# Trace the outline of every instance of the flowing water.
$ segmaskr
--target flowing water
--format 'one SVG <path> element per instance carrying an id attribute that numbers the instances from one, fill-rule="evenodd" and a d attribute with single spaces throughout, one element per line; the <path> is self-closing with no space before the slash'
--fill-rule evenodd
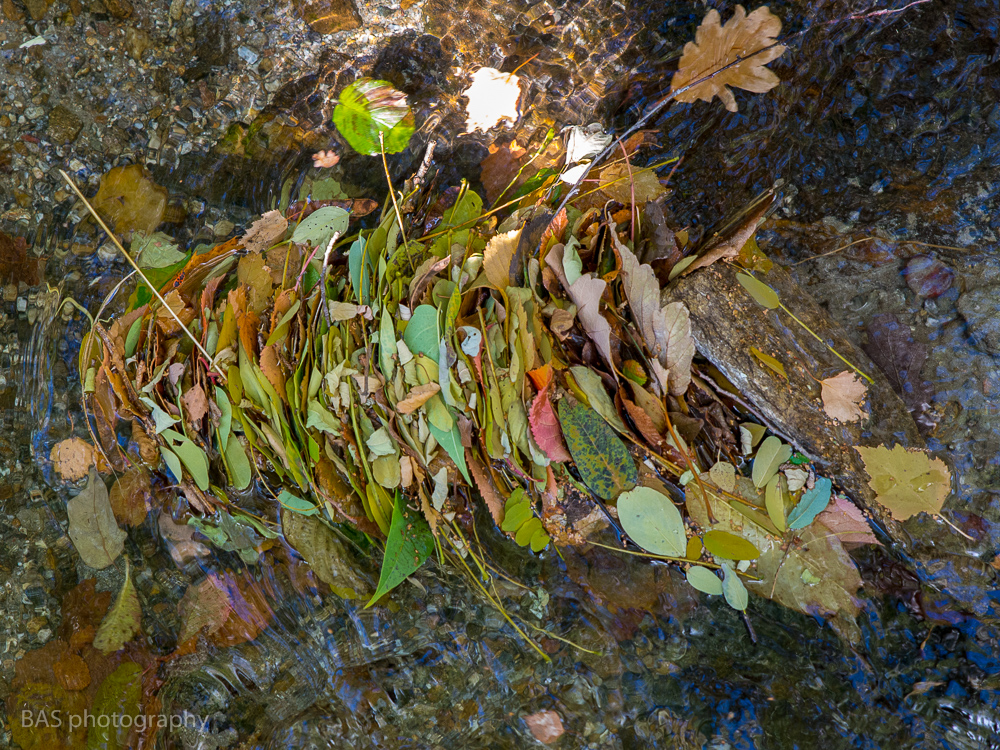
<path id="1" fill-rule="evenodd" d="M 176 605 L 187 585 L 208 573 L 235 575 L 266 602 L 271 624 L 239 645 L 209 644 L 160 666 L 162 710 L 187 722 L 154 740 L 162 748 L 522 748 L 534 744 L 522 717 L 548 708 L 559 712 L 567 730 L 554 746 L 569 748 L 1000 748 L 1000 624 L 959 610 L 876 547 L 854 552 L 865 581 L 860 644 L 851 648 L 824 623 L 755 598 L 749 608 L 756 644 L 735 612 L 690 590 L 676 571 L 598 552 L 531 555 L 505 545 L 490 527 L 479 530 L 487 550 L 523 585 L 504 589 L 513 610 L 532 625 L 551 662 L 544 661 L 453 571 L 431 565 L 393 595 L 393 606 L 363 610 L 357 603 L 317 593 L 281 540 L 255 565 L 223 551 L 177 563 L 154 518 L 132 530 L 128 546 L 152 655 L 166 656 L 178 643 Z M 894 313 L 930 351 L 921 376 L 930 383 L 927 435 L 930 447 L 946 453 L 960 478 L 958 496 L 948 502 L 958 518 L 975 521 L 987 564 L 1000 546 L 1000 369 L 987 332 L 1000 303 L 1000 243 L 996 234 L 1000 143 L 1000 6 L 995 0 L 920 3 L 786 2 L 769 6 L 783 20 L 790 50 L 771 66 L 784 82 L 768 95 L 737 94 L 740 112 L 730 114 L 717 102 L 673 106 L 649 125 L 657 142 L 648 162 L 684 157 L 671 178 L 670 220 L 697 233 L 714 228 L 775 185 L 781 207 L 757 237 L 767 253 L 791 266 L 799 281 L 860 342 L 876 314 Z M 382 26 L 322 49 L 301 47 L 301 69 L 286 71 L 288 83 L 261 93 L 264 110 L 220 113 L 201 98 L 221 129 L 257 124 L 257 148 L 238 153 L 223 145 L 119 153 L 118 161 L 142 157 L 188 217 L 169 231 L 192 245 L 221 220 L 240 224 L 273 205 L 287 179 L 303 180 L 329 117 L 328 95 L 360 71 L 388 79 L 407 92 L 422 123 L 415 147 L 393 161 L 394 178 L 413 172 L 429 139 L 437 140 L 442 184 L 477 179 L 490 138 L 461 135 L 463 72 L 483 63 L 510 71 L 523 64 L 529 109 L 517 132 L 597 120 L 623 131 L 666 93 L 678 55 L 705 12 L 702 3 L 594 0 L 538 3 L 430 0 L 411 9 L 408 31 Z M 58 301 L 69 295 L 93 312 L 128 270 L 110 255 L 67 252 L 72 243 L 95 243 L 72 200 L 16 211 L 14 197 L 1 195 L 6 213 L 0 229 L 29 238 L 49 258 L 45 284 L 5 298 L 0 343 L 3 409 L 0 413 L 0 617 L 2 680 L 12 681 L 17 660 L 59 633 L 61 597 L 92 572 L 78 560 L 66 535 L 65 503 L 72 492 L 52 472 L 48 454 L 58 439 L 85 432 L 75 363 L 87 319 Z M 915 255 L 931 255 L 955 274 L 950 288 L 934 299 L 913 294 L 902 270 Z M 344 158 L 342 179 L 379 198 L 385 186 L 369 160 Z M 227 29 L 257 6 L 203 2 L 194 6 Z M 371 580 L 378 564 L 347 544 L 339 562 Z M 970 292 L 986 298 L 985 320 L 961 312 Z M 98 589 L 117 590 L 121 575 L 111 568 L 96 575 Z M 97 22 L 114 30 L 120 22 L 96 11 Z M 13 746 L 9 714 L 0 747 Z M 994 601 L 995 589 L 960 596 Z M 16 47 L 9 42 L 0 63 L 11 65 Z M 73 146 L 64 146 L 55 161 L 73 159 Z M 93 106 L 108 112 L 109 93 Z"/>

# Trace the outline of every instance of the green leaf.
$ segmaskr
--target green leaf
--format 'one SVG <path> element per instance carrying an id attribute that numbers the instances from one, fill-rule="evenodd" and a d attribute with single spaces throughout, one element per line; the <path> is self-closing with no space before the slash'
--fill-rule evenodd
<path id="1" fill-rule="evenodd" d="M 388 383 L 392 380 L 394 369 L 394 357 L 397 353 L 394 321 L 392 315 L 384 307 L 380 320 L 379 337 L 379 359 L 382 375 Z"/>
<path id="2" fill-rule="evenodd" d="M 697 590 L 710 595 L 723 595 L 723 586 L 722 582 L 715 573 L 705 567 L 699 566 L 692 566 L 687 572 L 686 577 L 690 585 Z"/>
<path id="3" fill-rule="evenodd" d="M 419 305 L 413 312 L 403 334 L 403 341 L 413 354 L 421 353 L 438 363 L 439 356 L 440 332 L 438 326 L 438 310 L 430 305 Z"/>
<path id="4" fill-rule="evenodd" d="M 219 439 L 220 447 L 225 449 L 228 444 L 228 440 L 231 433 L 232 417 L 232 406 L 227 394 L 221 387 L 215 385 L 216 404 L 220 410 L 219 431 Z"/>
<path id="5" fill-rule="evenodd" d="M 126 358 L 130 358 L 135 354 L 142 328 L 143 319 L 140 317 L 135 320 L 130 327 L 125 340 L 125 354 Z"/>
<path id="6" fill-rule="evenodd" d="M 163 446 L 160 446 L 160 451 L 165 463 L 176 481 L 179 482 L 183 476 L 183 472 L 180 460 L 176 454 L 171 450 Z"/>
<path id="7" fill-rule="evenodd" d="M 520 547 L 528 546 L 534 534 L 538 531 L 542 529 L 541 521 L 536 517 L 532 516 L 530 519 L 520 526 L 515 535 L 515 541 Z"/>
<path id="8" fill-rule="evenodd" d="M 482 214 L 483 205 L 481 197 L 474 190 L 465 190 L 461 197 L 452 207 L 445 209 L 439 229 L 469 224 L 478 219 Z"/>
<path id="9" fill-rule="evenodd" d="M 905 520 L 922 512 L 932 516 L 939 516 L 944 503 L 951 491 L 951 473 L 942 459 L 932 457 L 925 449 L 908 449 L 898 444 L 891 449 L 883 445 L 872 447 L 856 446 L 855 450 L 859 453 L 865 465 L 865 469 L 870 478 L 868 484 L 877 495 L 876 501 L 885 506 L 896 520 Z"/>
<path id="10" fill-rule="evenodd" d="M 407 104 L 405 95 L 392 87 L 389 82 L 363 78 L 356 81 L 342 91 L 333 114 L 333 122 L 341 134 L 357 152 L 369 155 L 378 154 L 382 149 L 379 134 L 383 136 L 385 153 L 398 153 L 406 148 L 415 128 L 414 116 Z"/>
<path id="11" fill-rule="evenodd" d="M 407 506 L 401 493 L 397 492 L 389 531 L 387 537 L 384 559 L 376 592 L 366 606 L 370 606 L 417 570 L 433 552 L 434 542 L 429 526 L 421 514 L 411 511 Z"/>
<path id="12" fill-rule="evenodd" d="M 300 514 L 308 516 L 314 515 L 318 512 L 318 508 L 313 504 L 293 494 L 286 489 L 281 492 L 277 498 L 282 507 Z"/>
<path id="13" fill-rule="evenodd" d="M 644 549 L 655 554 L 676 557 L 683 557 L 686 551 L 687 543 L 683 519 L 678 509 L 667 496 L 651 488 L 645 487 L 639 487 L 619 495 L 617 502 L 619 519 L 625 531 L 634 542 Z"/>
<path id="14" fill-rule="evenodd" d="M 252 469 L 244 447 L 234 434 L 230 434 L 226 445 L 225 452 L 226 461 L 230 469 L 233 486 L 239 489 L 246 489 L 252 480 Z"/>
<path id="15" fill-rule="evenodd" d="M 137 720 L 141 712 L 140 704 L 143 670 L 139 665 L 131 661 L 125 661 L 118 666 L 99 686 L 93 700 L 92 715 L 88 721 L 87 750 L 123 750 L 129 746 L 127 741 L 133 724 L 137 724 Z M 132 717 L 130 722 L 121 721 L 125 716 Z"/>
<path id="16" fill-rule="evenodd" d="M 722 586 L 724 595 L 727 602 L 732 608 L 744 612 L 748 604 L 748 592 L 735 570 L 728 565 L 723 568 L 724 572 L 724 578 Z"/>
<path id="17" fill-rule="evenodd" d="M 141 624 L 141 606 L 135 589 L 130 578 L 130 570 L 128 558 L 126 557 L 125 577 L 119 594 L 115 602 L 106 614 L 95 634 L 92 646 L 107 655 L 120 649 L 139 632 Z"/>
<path id="18" fill-rule="evenodd" d="M 501 525 L 501 530 L 511 533 L 515 532 L 529 519 L 534 515 L 530 504 L 526 498 L 519 502 L 506 508 L 505 511 L 504 519 Z"/>
<path id="19" fill-rule="evenodd" d="M 780 439 L 774 436 L 769 436 L 763 442 L 758 449 L 753 462 L 752 473 L 752 481 L 757 488 L 763 488 L 778 471 L 780 466 L 790 458 L 792 451 L 791 447 L 782 443 Z"/>
<path id="20" fill-rule="evenodd" d="M 719 461 L 711 467 L 709 473 L 712 480 L 718 487 L 726 492 L 734 493 L 736 484 L 736 471 L 734 466 L 726 461 Z"/>
<path id="21" fill-rule="evenodd" d="M 162 232 L 156 232 L 148 236 L 137 233 L 130 245 L 131 255 L 136 259 L 139 266 L 144 269 L 154 269 L 165 268 L 187 260 L 188 255 L 178 250 L 178 246 L 169 235 Z"/>
<path id="22" fill-rule="evenodd" d="M 743 538 L 722 530 L 710 530 L 704 534 L 703 541 L 705 548 L 712 554 L 720 558 L 732 560 L 753 560 L 760 556 L 760 552 L 755 545 Z"/>
<path id="23" fill-rule="evenodd" d="M 164 430 L 161 435 L 171 443 L 173 452 L 181 462 L 195 481 L 198 488 L 204 491 L 209 489 L 209 463 L 205 452 L 186 437 L 173 430 Z M 180 479 L 182 475 L 178 474 L 176 478 Z"/>
<path id="24" fill-rule="evenodd" d="M 766 434 L 767 428 L 761 425 L 747 422 L 740 424 L 741 446 L 743 455 L 750 455 Z"/>
<path id="25" fill-rule="evenodd" d="M 800 529 L 809 525 L 816 517 L 821 512 L 826 508 L 830 501 L 832 493 L 832 483 L 830 479 L 825 477 L 818 477 L 813 489 L 805 491 L 801 498 L 794 508 L 789 512 L 788 521 L 788 528 L 794 530 Z"/>
<path id="26" fill-rule="evenodd" d="M 371 304 L 371 279 L 374 268 L 374 260 L 366 239 L 360 236 L 350 247 L 348 255 L 348 264 L 352 288 L 359 304 Z"/>
<path id="27" fill-rule="evenodd" d="M 742 273 L 737 273 L 737 280 L 751 295 L 759 304 L 768 309 L 774 309 L 778 307 L 780 303 L 777 293 L 770 287 L 752 276 Z"/>
<path id="28" fill-rule="evenodd" d="M 786 529 L 786 525 L 783 494 L 780 483 L 781 476 L 777 474 L 770 479 L 765 488 L 765 504 L 769 517 L 779 531 L 784 532 Z"/>
<path id="29" fill-rule="evenodd" d="M 295 243 L 303 243 L 310 242 L 312 246 L 324 251 L 331 238 L 338 233 L 341 237 L 347 232 L 350 214 L 342 208 L 331 206 L 326 206 L 315 211 L 297 225 L 290 240 Z"/>
<path id="30" fill-rule="evenodd" d="M 461 442 L 461 434 L 457 425 L 453 426 L 450 431 L 443 431 L 430 422 L 428 426 L 431 433 L 437 442 L 446 452 L 451 458 L 458 468 L 467 482 L 471 485 L 472 481 L 468 472 L 465 456 L 465 450 Z"/>
<path id="31" fill-rule="evenodd" d="M 592 408 L 620 433 L 627 434 L 628 431 L 620 417 L 609 395 L 599 374 L 591 368 L 583 366 L 572 366 L 570 371 L 579 388 L 586 396 Z"/>
<path id="32" fill-rule="evenodd" d="M 533 534 L 529 543 L 531 550 L 537 553 L 542 551 L 548 545 L 550 538 L 543 528 L 538 528 Z"/>
<path id="33" fill-rule="evenodd" d="M 638 483 L 638 473 L 634 462 L 626 447 L 594 409 L 578 404 L 570 404 L 568 399 L 564 398 L 559 403 L 558 411 L 559 419 L 570 453 L 586 485 L 597 495 L 603 499 L 610 500 L 620 493 L 633 488 Z"/>
<path id="34" fill-rule="evenodd" d="M 583 275 L 583 263 L 576 249 L 579 245 L 579 241 L 574 237 L 570 237 L 565 246 L 563 252 L 563 269 L 567 281 L 570 286 Z"/>

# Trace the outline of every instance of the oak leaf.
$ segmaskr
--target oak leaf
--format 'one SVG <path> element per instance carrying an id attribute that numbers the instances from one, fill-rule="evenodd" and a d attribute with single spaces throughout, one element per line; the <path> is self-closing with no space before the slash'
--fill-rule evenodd
<path id="1" fill-rule="evenodd" d="M 825 379 L 821 381 L 823 403 L 826 414 L 833 420 L 847 423 L 862 419 L 866 415 L 860 406 L 866 395 L 867 389 L 866 385 L 858 379 L 855 373 L 848 371 L 844 371 L 836 375 Z"/>
<path id="2" fill-rule="evenodd" d="M 715 72 L 732 63 L 736 64 L 718 73 L 708 80 L 676 95 L 677 101 L 690 103 L 698 100 L 711 101 L 717 94 L 729 111 L 736 112 L 738 108 L 730 86 L 758 93 L 766 92 L 779 84 L 780 78 L 764 66 L 782 55 L 787 47 L 774 44 L 781 29 L 781 21 L 764 5 L 748 15 L 742 5 L 737 5 L 734 15 L 724 26 L 717 10 L 710 10 L 696 32 L 695 41 L 685 45 L 678 69 L 671 82 L 672 91 L 677 92 L 684 87 Z"/>
<path id="3" fill-rule="evenodd" d="M 896 520 L 902 521 L 922 512 L 939 517 L 941 509 L 951 490 L 951 474 L 946 464 L 940 458 L 931 458 L 927 451 L 920 449 L 907 449 L 899 444 L 890 449 L 883 446 L 870 447 L 855 446 L 865 465 L 865 469 L 870 478 L 869 485 L 876 494 L 876 501 L 887 508 Z"/>

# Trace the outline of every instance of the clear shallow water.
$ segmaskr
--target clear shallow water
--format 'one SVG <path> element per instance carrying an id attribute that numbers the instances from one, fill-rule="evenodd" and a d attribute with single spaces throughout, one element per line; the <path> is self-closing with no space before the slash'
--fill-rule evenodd
<path id="1" fill-rule="evenodd" d="M 568 727 L 558 747 L 678 747 L 687 721 L 691 746 L 750 748 L 1000 748 L 1000 628 L 953 610 L 944 592 L 922 591 L 912 576 L 874 549 L 857 555 L 866 583 L 861 646 L 851 650 L 824 624 L 755 599 L 749 610 L 759 641 L 752 645 L 742 622 L 724 606 L 697 600 L 671 571 L 600 554 L 528 557 L 493 540 L 486 545 L 509 571 L 550 596 L 513 592 L 510 605 L 535 624 L 598 653 L 585 653 L 553 639 L 547 665 L 455 575 L 433 567 L 400 592 L 397 611 L 366 611 L 303 586 L 287 553 L 249 570 L 274 611 L 272 625 L 249 644 L 209 648 L 165 666 L 164 704 L 212 719 L 210 731 L 160 738 L 161 747 L 234 746 L 237 735 L 246 747 L 525 747 L 531 741 L 519 716 L 553 707 Z M 675 107 L 658 120 L 659 147 L 649 160 L 684 155 L 669 204 L 677 224 L 710 227 L 778 179 L 784 179 L 782 220 L 816 226 L 796 235 L 777 222 L 761 232 L 761 245 L 793 263 L 866 234 L 963 248 L 940 253 L 959 273 L 958 291 L 993 279 L 996 136 L 1000 105 L 995 76 L 998 6 L 987 3 L 925 3 L 897 16 L 827 23 L 885 5 L 771 5 L 790 31 L 809 30 L 774 67 L 785 83 L 768 96 L 742 96 L 737 115 L 703 103 Z M 795 267 L 800 281 L 860 338 L 865 323 L 881 311 L 899 314 L 934 348 L 924 375 L 934 386 L 943 418 L 931 444 L 949 450 L 964 479 L 956 509 L 981 515 L 986 534 L 994 534 L 997 415 L 989 410 L 996 360 L 973 347 L 952 299 L 931 310 L 908 291 L 900 273 L 906 253 L 896 244 L 880 255 L 847 252 Z M 533 127 L 544 112 L 565 119 L 598 115 L 623 128 L 663 92 L 674 57 L 701 17 L 701 6 L 613 8 L 594 2 L 568 6 L 526 25 L 509 7 L 497 11 L 510 28 L 506 49 L 512 69 L 541 48 L 534 93 L 537 109 L 523 127 Z M 86 323 L 44 307 L 32 326 L 22 322 L 15 330 L 24 374 L 15 406 L 23 491 L 4 502 L 5 514 L 37 508 L 38 536 L 58 550 L 66 491 L 55 483 L 43 456 L 81 420 L 74 362 Z M 309 159 L 294 154 L 266 163 L 192 159 L 156 174 L 179 195 L 208 193 L 234 222 L 267 208 L 287 175 L 301 173 Z M 435 56 L 409 41 L 375 64 L 407 71 L 418 113 L 440 113 L 444 177 L 476 176 L 483 140 L 456 138 L 456 111 L 446 98 L 459 88 Z M 218 553 L 178 569 L 152 522 L 134 532 L 133 561 L 147 567 L 134 578 L 142 596 L 172 603 L 204 572 L 247 568 L 234 554 Z M 467 63 L 499 54 L 471 6 L 430 7 L 427 19 L 446 37 L 442 48 Z M 122 267 L 93 256 L 83 261 L 69 257 L 61 270 L 80 274 L 66 289 L 92 311 L 122 276 Z M 595 71 L 620 70 L 600 106 L 577 94 Z M 309 80 L 279 105 L 301 118 L 320 108 Z M 567 62 L 569 41 L 592 42 L 607 27 L 623 33 L 603 40 L 585 65 Z M 162 654 L 173 648 L 177 624 L 168 613 L 147 623 Z M 360 162 L 344 165 L 350 180 L 377 189 L 377 178 Z M 66 590 L 79 572 L 70 547 L 57 566 Z M 949 403 L 981 407 L 977 418 L 955 417 Z M 52 486 L 39 501 L 26 491 L 40 479 Z M 176 231 L 182 239 L 198 232 L 198 215 Z M 422 151 L 395 164 L 402 177 Z M 370 561 L 354 556 L 352 562 L 374 574 Z"/>

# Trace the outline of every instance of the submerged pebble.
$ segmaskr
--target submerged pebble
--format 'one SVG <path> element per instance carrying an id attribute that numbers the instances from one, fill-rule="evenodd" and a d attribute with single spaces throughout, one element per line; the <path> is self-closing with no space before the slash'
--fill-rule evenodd
<path id="1" fill-rule="evenodd" d="M 909 260 L 904 271 L 906 282 L 910 289 L 920 297 L 936 298 L 951 288 L 954 280 L 954 271 L 949 267 L 937 259 L 927 255 L 918 255 Z"/>

